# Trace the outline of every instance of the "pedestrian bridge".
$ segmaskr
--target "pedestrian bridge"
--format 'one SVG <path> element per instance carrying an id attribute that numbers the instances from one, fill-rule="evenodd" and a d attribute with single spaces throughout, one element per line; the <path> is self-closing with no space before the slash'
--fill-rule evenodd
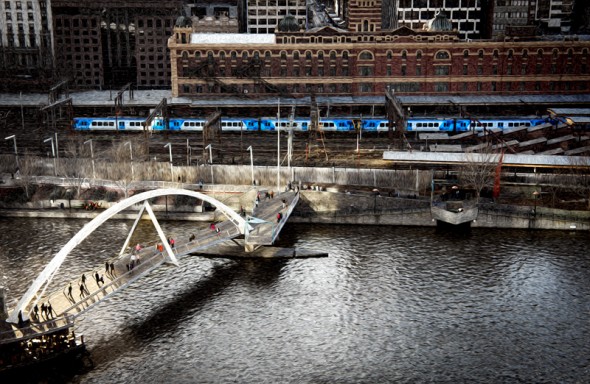
<path id="1" fill-rule="evenodd" d="M 34 281 L 9 315 L 7 322 L 16 324 L 28 323 L 26 327 L 14 327 L 11 338 L 40 333 L 53 329 L 63 322 L 67 323 L 73 318 L 165 263 L 178 266 L 179 259 L 183 256 L 215 246 L 227 241 L 243 237 L 246 251 L 273 243 L 298 200 L 298 193 L 286 192 L 275 198 L 262 201 L 253 210 L 254 216 L 245 218 L 221 202 L 203 193 L 181 189 L 159 189 L 138 194 L 119 202 L 100 214 L 82 228 L 54 257 Z M 136 205 L 141 204 L 137 217 L 118 255 L 106 261 L 104 265 L 98 266 L 52 292 L 48 292 L 50 284 L 62 264 L 72 250 L 104 223 L 115 215 Z M 216 207 L 227 219 L 211 227 L 203 229 L 175 238 L 174 246 L 170 245 L 149 203 L 152 198 L 170 195 L 186 195 L 205 201 Z M 158 234 L 158 240 L 144 245 L 141 250 L 129 252 L 129 244 L 139 221 L 147 213 Z M 281 211 L 282 219 L 277 221 L 275 216 Z M 4 339 L 1 333 L 0 342 Z"/>

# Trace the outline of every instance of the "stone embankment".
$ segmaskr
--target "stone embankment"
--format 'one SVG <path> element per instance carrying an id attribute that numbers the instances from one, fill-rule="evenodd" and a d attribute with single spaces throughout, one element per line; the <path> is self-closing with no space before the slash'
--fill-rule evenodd
<path id="1" fill-rule="evenodd" d="M 289 220 L 293 223 L 310 223 L 366 225 L 436 226 L 437 222 L 433 218 L 430 211 L 430 200 L 413 195 L 397 196 L 384 195 L 378 192 L 348 191 L 342 192 L 318 187 L 316 190 L 301 190 L 299 203 Z M 551 229 L 556 230 L 590 230 L 590 211 L 570 211 L 551 209 L 544 207 L 515 206 L 495 204 L 481 204 L 477 219 L 470 224 L 473 228 Z M 82 209 L 85 202 L 80 200 L 44 200 L 32 203 L 7 205 L 0 203 L 0 217 L 35 217 L 92 219 L 101 211 Z M 262 186 L 207 185 L 168 183 L 158 183 L 158 187 L 174 187 L 201 191 L 221 201 L 237 211 L 243 207 L 249 214 L 252 210 L 257 192 L 273 188 Z M 152 204 L 153 209 L 160 218 L 169 220 L 214 221 L 223 219 L 198 201 L 191 205 L 176 206 L 170 201 L 159 201 Z M 118 219 L 135 219 L 137 209 L 117 215 Z M 99 201 L 101 208 L 107 208 L 114 203 Z"/>

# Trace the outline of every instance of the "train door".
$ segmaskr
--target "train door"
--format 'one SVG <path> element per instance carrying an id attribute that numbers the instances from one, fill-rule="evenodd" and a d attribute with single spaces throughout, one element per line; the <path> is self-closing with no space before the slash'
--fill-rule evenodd
<path id="1" fill-rule="evenodd" d="M 118 124 L 118 130 L 125 130 L 125 121 L 119 121 Z"/>

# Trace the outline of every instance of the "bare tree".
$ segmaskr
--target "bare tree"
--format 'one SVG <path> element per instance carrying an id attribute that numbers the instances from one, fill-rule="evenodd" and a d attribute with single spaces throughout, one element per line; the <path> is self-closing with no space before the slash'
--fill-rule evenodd
<path id="1" fill-rule="evenodd" d="M 587 209 L 590 209 L 590 157 L 584 156 L 572 156 L 569 158 L 571 171 L 569 180 L 565 180 L 566 184 L 568 190 L 581 197 L 585 200 Z"/>
<path id="2" fill-rule="evenodd" d="M 34 183 L 33 181 L 34 177 L 42 172 L 43 167 L 38 158 L 26 153 L 23 157 L 20 162 L 20 167 L 17 172 L 15 183 L 24 189 L 27 200 L 31 197 L 30 193 L 31 187 Z"/>
<path id="3" fill-rule="evenodd" d="M 131 159 L 134 147 L 132 142 L 126 142 L 124 143 L 117 143 L 113 145 L 107 155 L 111 160 L 112 166 L 108 167 L 107 178 L 114 180 L 118 187 L 123 190 L 126 198 L 127 198 L 131 183 L 134 179 L 134 167 Z M 131 148 L 129 147 L 129 143 L 131 143 Z"/>
<path id="4" fill-rule="evenodd" d="M 466 153 L 466 161 L 462 166 L 460 170 L 459 179 L 464 186 L 473 188 L 476 192 L 477 203 L 479 203 L 481 192 L 485 187 L 494 187 L 495 172 L 500 162 L 502 154 L 495 153 L 491 145 L 483 147 L 479 153 Z"/>

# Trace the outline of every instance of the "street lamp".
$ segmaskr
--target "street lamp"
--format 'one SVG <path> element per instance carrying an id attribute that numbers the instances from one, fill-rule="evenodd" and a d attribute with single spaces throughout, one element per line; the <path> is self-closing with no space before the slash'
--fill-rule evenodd
<path id="1" fill-rule="evenodd" d="M 281 125 L 280 118 L 280 98 L 278 99 L 277 120 L 277 195 L 280 194 L 280 123 Z"/>
<path id="2" fill-rule="evenodd" d="M 19 164 L 17 148 L 16 139 L 16 135 L 12 135 L 4 138 L 6 139 L 4 140 L 8 140 L 13 139 L 14 144 L 14 148 L 16 163 L 17 168 L 19 168 Z"/>
<path id="3" fill-rule="evenodd" d="M 56 165 L 55 150 L 54 146 L 53 137 L 51 137 L 46 139 L 42 142 L 51 142 L 51 146 L 53 159 L 54 167 L 54 175 L 57 176 Z"/>
<path id="4" fill-rule="evenodd" d="M 132 179 L 134 179 L 134 172 L 133 161 L 132 148 L 132 144 L 129 140 L 128 142 L 125 142 L 125 146 L 126 145 L 128 144 L 130 149 L 130 157 L 131 163 Z"/>
<path id="5" fill-rule="evenodd" d="M 206 146 L 205 149 L 209 149 L 209 160 L 211 171 L 211 184 L 214 184 L 213 164 L 212 159 L 212 145 L 210 144 Z"/>
<path id="6" fill-rule="evenodd" d="M 254 177 L 253 160 L 253 150 L 252 146 L 250 146 L 246 149 L 250 151 L 251 169 L 251 175 L 252 185 L 254 185 Z"/>
<path id="7" fill-rule="evenodd" d="M 212 164 L 213 164 L 212 157 L 212 145 L 210 144 L 206 146 L 205 149 L 209 149 L 209 163 Z"/>
<path id="8" fill-rule="evenodd" d="M 171 143 L 166 143 L 168 144 L 164 145 L 164 148 L 168 147 L 169 149 L 169 158 L 171 174 L 171 181 L 173 181 L 174 180 L 173 175 L 173 167 L 172 156 Z"/>
<path id="9" fill-rule="evenodd" d="M 536 209 L 538 196 L 540 195 L 540 192 L 536 191 L 534 191 L 533 194 L 534 206 L 533 215 L 536 216 Z"/>
<path id="10" fill-rule="evenodd" d="M 95 179 L 95 165 L 93 151 L 92 139 L 90 139 L 86 141 L 85 140 L 84 144 L 90 144 L 91 157 L 93 174 L 93 179 Z"/>

